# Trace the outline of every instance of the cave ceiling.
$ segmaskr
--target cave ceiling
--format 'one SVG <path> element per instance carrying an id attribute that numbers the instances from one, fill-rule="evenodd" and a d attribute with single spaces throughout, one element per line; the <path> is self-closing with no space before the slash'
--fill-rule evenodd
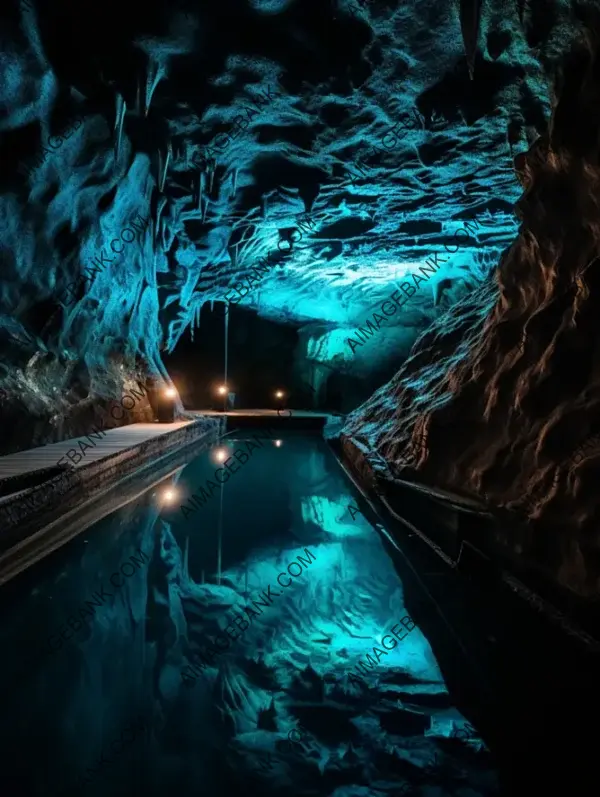
<path id="1" fill-rule="evenodd" d="M 460 0 L 291 2 L 226 0 L 218 3 L 85 4 L 21 2 L 3 10 L 0 137 L 2 152 L 2 340 L 5 380 L 11 364 L 29 365 L 40 353 L 82 358 L 89 368 L 102 364 L 119 345 L 157 364 L 161 350 L 172 351 L 183 334 L 199 326 L 201 307 L 244 292 L 238 303 L 269 319 L 337 331 L 341 341 L 435 252 L 444 258 L 443 265 L 394 318 L 392 323 L 419 330 L 490 275 L 518 229 L 512 206 L 522 192 L 513 163 L 546 129 L 557 66 L 573 34 L 571 3 Z M 120 233 L 138 219 L 149 219 L 146 230 L 125 246 Z M 279 248 L 280 260 L 257 276 L 256 265 Z M 453 237 L 470 220 L 476 220 L 476 232 Z M 301 240 L 291 232 L 305 219 Z M 449 241 L 461 244 L 448 255 Z"/>

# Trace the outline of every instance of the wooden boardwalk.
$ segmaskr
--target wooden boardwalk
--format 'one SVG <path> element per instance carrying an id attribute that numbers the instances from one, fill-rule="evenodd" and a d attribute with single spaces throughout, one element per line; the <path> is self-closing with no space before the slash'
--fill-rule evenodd
<path id="1" fill-rule="evenodd" d="M 48 468 L 56 467 L 58 461 L 63 458 L 62 465 L 80 467 L 131 447 L 150 439 L 176 430 L 192 422 L 185 420 L 172 423 L 137 423 L 106 430 L 103 437 L 82 435 L 78 437 L 6 455 L 0 457 L 0 480 Z M 201 417 L 264 418 L 280 418 L 285 421 L 289 416 L 286 409 L 278 417 L 276 409 L 245 409 L 222 412 L 211 410 L 187 410 L 188 413 Z M 290 410 L 293 418 L 326 418 L 328 414 L 302 410 Z M 82 458 L 77 462 L 73 462 L 65 456 L 69 450 L 74 450 Z"/>
<path id="2" fill-rule="evenodd" d="M 86 527 L 83 519 L 101 515 L 104 509 L 114 505 L 116 495 L 140 494 L 151 485 L 184 466 L 192 455 L 190 447 L 204 440 L 211 441 L 222 426 L 213 420 L 203 422 L 199 419 L 166 424 L 141 423 L 110 430 L 95 446 L 81 452 L 78 438 L 67 440 L 0 458 L 3 474 L 13 475 L 13 479 L 5 477 L 0 483 L 5 494 L 0 497 L 0 584 L 12 578 L 33 563 L 69 541 Z M 85 454 L 80 461 L 60 473 L 55 464 L 71 448 Z"/>
<path id="3" fill-rule="evenodd" d="M 137 423 L 117 428 L 107 429 L 101 439 L 83 435 L 76 438 L 10 454 L 0 457 L 0 479 L 24 474 L 47 468 L 56 467 L 58 461 L 63 457 L 62 465 L 73 465 L 77 468 L 137 445 L 145 441 L 177 430 L 193 422 L 188 420 L 171 423 Z M 73 448 L 81 458 L 76 464 L 65 457 L 66 453 Z"/>
<path id="4" fill-rule="evenodd" d="M 289 417 L 300 418 L 328 418 L 332 413 L 319 412 L 306 410 L 298 410 L 285 408 L 281 410 L 281 414 L 279 416 L 276 409 L 240 409 L 228 410 L 224 412 L 210 409 L 192 410 L 187 411 L 200 416 L 219 416 L 223 417 L 227 416 L 236 417 L 263 417 L 267 418 L 272 417 L 286 419 Z"/>

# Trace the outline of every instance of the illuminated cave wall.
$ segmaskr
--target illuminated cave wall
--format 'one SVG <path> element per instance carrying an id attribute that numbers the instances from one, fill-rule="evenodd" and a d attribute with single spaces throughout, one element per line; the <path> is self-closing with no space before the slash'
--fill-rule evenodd
<path id="1" fill-rule="evenodd" d="M 380 453 L 395 474 L 480 499 L 492 507 L 510 509 L 510 519 L 493 539 L 522 563 L 534 564 L 572 592 L 597 599 L 600 586 L 598 481 L 600 474 L 600 447 L 598 311 L 600 238 L 598 195 L 600 136 L 600 8 L 580 16 L 578 33 L 557 65 L 549 130 L 515 161 L 523 191 L 516 208 L 521 222 L 519 233 L 490 280 L 438 318 L 417 342 L 409 358 L 390 381 L 347 418 L 343 432 Z"/>
<path id="2" fill-rule="evenodd" d="M 3 8 L 0 103 L 1 174 L 0 405 L 5 416 L 13 404 L 38 419 L 55 419 L 51 438 L 74 407 L 97 396 L 111 399 L 134 374 L 166 375 L 163 359 L 186 333 L 202 337 L 201 308 L 214 301 L 213 312 L 224 312 L 226 296 L 265 318 L 298 328 L 295 369 L 298 378 L 313 374 L 324 396 L 342 393 L 348 410 L 400 366 L 417 336 L 437 317 L 488 277 L 517 230 L 512 207 L 520 192 L 512 160 L 546 129 L 550 105 L 549 75 L 573 28 L 571 2 L 537 0 L 524 4 L 493 0 L 476 3 L 430 0 L 407 4 L 384 2 L 223 2 L 196 7 L 163 3 L 148 6 L 26 1 Z M 347 341 L 385 299 L 435 254 L 447 260 L 375 337 L 353 353 Z M 292 232 L 303 217 L 303 238 Z M 459 234 L 474 219 L 475 232 Z"/>

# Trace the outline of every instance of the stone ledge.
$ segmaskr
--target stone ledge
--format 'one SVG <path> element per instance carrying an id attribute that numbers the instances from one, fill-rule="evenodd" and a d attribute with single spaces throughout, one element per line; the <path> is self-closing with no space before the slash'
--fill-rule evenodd
<path id="1" fill-rule="evenodd" d="M 379 454 L 373 451 L 355 437 L 342 433 L 339 438 L 339 443 L 344 455 L 356 470 L 365 484 L 376 493 L 380 493 L 379 480 L 394 480 L 388 464 Z"/>
<path id="2" fill-rule="evenodd" d="M 2 506 L 3 521 L 0 539 L 0 553 L 4 553 L 29 537 L 42 527 L 97 496 L 98 492 L 112 486 L 122 478 L 149 464 L 148 459 L 154 455 L 153 464 L 160 458 L 164 458 L 178 452 L 183 448 L 202 439 L 214 439 L 222 429 L 220 420 L 200 419 L 172 432 L 149 439 L 96 461 L 67 471 L 33 488 L 28 489 Z M 42 499 L 37 507 L 30 504 L 33 493 Z"/>

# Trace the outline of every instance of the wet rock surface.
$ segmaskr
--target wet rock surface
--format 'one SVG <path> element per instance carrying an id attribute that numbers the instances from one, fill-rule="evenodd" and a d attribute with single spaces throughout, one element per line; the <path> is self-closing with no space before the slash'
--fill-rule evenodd
<path id="1" fill-rule="evenodd" d="M 579 595 L 597 598 L 600 585 L 598 549 L 598 451 L 595 442 L 598 412 L 596 346 L 598 227 L 596 195 L 598 144 L 598 15 L 583 15 L 588 30 L 561 61 L 550 127 L 516 163 L 524 192 L 516 207 L 521 223 L 518 237 L 503 255 L 492 280 L 454 306 L 418 340 L 402 369 L 350 418 L 344 433 L 355 436 L 382 456 L 395 473 L 478 497 L 493 505 L 513 510 L 528 523 L 515 539 L 503 540 L 513 553 L 543 563 L 557 581 Z"/>
<path id="2" fill-rule="evenodd" d="M 195 333 L 212 299 L 220 315 L 240 303 L 265 318 L 296 326 L 301 336 L 295 362 L 316 375 L 321 401 L 340 402 L 340 394 L 364 398 L 356 383 L 380 384 L 395 371 L 416 338 L 436 317 L 486 280 L 516 232 L 512 206 L 520 191 L 513 164 L 547 128 L 551 103 L 548 88 L 583 24 L 569 2 L 512 4 L 497 0 L 474 4 L 435 0 L 400 6 L 383 2 L 316 4 L 231 1 L 194 8 L 157 3 L 143 13 L 113 1 L 83 10 L 59 0 L 51 8 L 28 1 L 2 11 L 6 55 L 0 99 L 4 109 L 0 130 L 3 235 L 0 305 L 0 385 L 6 417 L 21 411 L 40 419 L 40 429 L 22 444 L 55 438 L 42 427 L 47 415 L 65 417 L 64 397 L 76 404 L 108 393 L 111 356 L 124 354 L 127 375 L 139 356 L 145 372 L 165 378 L 164 359 L 185 333 Z M 377 336 L 352 347 L 348 342 L 384 300 L 402 285 L 410 286 L 410 298 Z M 445 261 L 432 277 L 419 278 L 421 266 L 435 254 Z M 281 262 L 267 262 L 274 251 Z"/>

